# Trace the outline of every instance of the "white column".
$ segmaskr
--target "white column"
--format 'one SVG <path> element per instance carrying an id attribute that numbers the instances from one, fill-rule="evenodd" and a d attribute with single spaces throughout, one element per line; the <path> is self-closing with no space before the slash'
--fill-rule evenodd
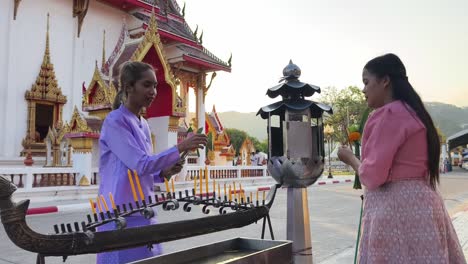
<path id="1" fill-rule="evenodd" d="M 153 134 L 155 138 L 155 142 L 152 143 L 155 144 L 156 148 L 156 153 L 159 153 L 175 145 L 177 141 L 177 138 L 175 138 L 175 142 L 171 141 L 169 134 L 168 128 L 169 126 L 169 116 L 164 116 L 160 117 L 155 117 L 147 119 L 152 134 Z"/>
<path id="2" fill-rule="evenodd" d="M 82 96 L 82 88 L 81 84 L 83 80 L 80 80 L 80 71 L 83 67 L 84 64 L 82 59 L 83 57 L 82 55 L 84 47 L 84 37 L 79 38 L 77 37 L 78 27 L 78 19 L 74 19 L 73 27 L 72 44 L 72 52 L 71 59 L 72 57 L 70 72 L 71 79 L 70 77 L 69 89 L 63 89 L 62 93 L 66 90 L 70 91 L 67 97 L 68 101 L 64 106 L 64 110 L 62 118 L 64 122 L 70 120 L 75 104 L 81 110 Z M 86 66 L 91 70 L 90 64 Z M 92 74 L 90 70 L 90 76 Z M 89 78 L 85 80 L 88 81 Z"/>
<path id="3" fill-rule="evenodd" d="M 82 177 L 86 177 L 88 181 L 88 183 L 91 183 L 92 173 L 92 153 L 90 152 L 74 152 L 72 156 L 73 158 L 73 168 L 76 169 L 79 174 L 79 176 L 77 180 L 77 185 L 79 185 L 80 181 L 81 181 Z"/>
<path id="4" fill-rule="evenodd" d="M 205 110 L 204 95 L 203 86 L 201 85 L 197 85 L 198 87 L 196 88 L 197 96 L 196 94 L 197 114 L 198 128 L 203 128 L 203 132 L 201 133 L 205 133 Z M 206 154 L 204 149 L 203 149 L 198 152 L 200 152 L 200 156 L 198 160 L 198 165 L 203 166 L 205 165 Z M 199 84 L 201 83 L 200 81 Z"/>
<path id="5" fill-rule="evenodd" d="M 19 153 L 15 153 L 15 144 L 19 137 L 18 135 L 24 136 L 27 131 L 17 131 L 17 120 L 18 116 L 11 113 L 16 113 L 17 109 L 17 100 L 24 100 L 24 98 L 17 98 L 17 90 L 21 87 L 16 87 L 16 78 L 20 78 L 16 69 L 22 69 L 15 59 L 18 54 L 14 47 L 15 47 L 15 42 L 17 38 L 18 31 L 14 30 L 14 27 L 17 21 L 13 20 L 13 1 L 4 1 L 11 4 L 7 8 L 8 11 L 7 20 L 8 27 L 5 35 L 7 54 L 5 57 L 6 69 L 6 75 L 3 83 L 6 84 L 6 90 L 2 101 L 4 102 L 2 112 L 4 115 L 3 124 L 9 128 L 2 130 L 3 140 L 3 155 L 10 158 L 12 157 L 19 156 Z M 26 117 L 20 117 L 19 120 L 26 120 Z"/>
<path id="6" fill-rule="evenodd" d="M 11 25 L 13 18 L 13 1 L 0 1 L 0 31 L 4 37 L 0 38 L 0 58 L 6 58 L 0 60 L 0 79 L 3 80 L 3 84 L 7 86 L 0 88 L 0 96 L 2 104 L 0 107 L 0 131 L 2 131 L 0 139 L 0 157 L 5 155 L 5 146 L 7 138 L 7 134 L 6 133 L 8 125 L 4 122 L 9 113 L 7 110 L 6 99 L 7 94 L 9 89 L 12 89 L 8 85 L 8 67 L 10 35 L 10 31 Z"/>

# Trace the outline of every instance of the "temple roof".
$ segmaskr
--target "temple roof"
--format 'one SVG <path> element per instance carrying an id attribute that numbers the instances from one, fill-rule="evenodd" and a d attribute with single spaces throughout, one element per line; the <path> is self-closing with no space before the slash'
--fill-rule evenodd
<path id="1" fill-rule="evenodd" d="M 180 44 L 176 47 L 184 53 L 184 60 L 190 63 L 201 65 L 211 68 L 215 70 L 223 70 L 229 72 L 231 71 L 231 67 L 228 64 L 217 57 L 205 48 L 204 47 L 200 49 L 190 46 L 186 44 Z"/>
<path id="2" fill-rule="evenodd" d="M 184 55 L 183 59 L 189 63 L 194 64 L 213 70 L 221 70 L 231 72 L 231 66 L 213 54 L 199 43 L 191 29 L 185 22 L 184 20 L 179 21 L 174 19 L 158 19 L 157 21 L 158 31 L 162 37 L 169 37 L 165 32 L 175 35 L 184 39 L 172 39 L 178 43 L 176 48 L 185 54 Z M 151 16 L 143 11 L 138 11 L 132 14 L 144 23 L 145 27 L 148 26 Z"/>
<path id="3" fill-rule="evenodd" d="M 190 28 L 184 20 L 168 19 L 158 19 L 158 30 L 168 32 L 184 38 L 191 41 L 195 44 L 197 41 L 194 34 Z M 147 25 L 150 19 L 150 16 L 140 11 L 138 11 L 133 13 L 133 16 L 144 22 Z"/>

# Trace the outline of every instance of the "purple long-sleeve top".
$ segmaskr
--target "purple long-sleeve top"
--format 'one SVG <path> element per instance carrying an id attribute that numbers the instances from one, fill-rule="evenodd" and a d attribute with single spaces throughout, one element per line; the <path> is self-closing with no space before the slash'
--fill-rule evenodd
<path id="1" fill-rule="evenodd" d="M 139 118 L 122 105 L 119 109 L 112 111 L 106 118 L 103 125 L 99 141 L 100 149 L 100 166 L 99 171 L 101 179 L 99 193 L 107 197 L 111 192 L 117 204 L 132 202 L 134 201 L 127 173 L 127 169 L 134 170 L 138 173 L 145 198 L 149 195 L 153 195 L 153 188 L 154 182 L 163 182 L 160 176 L 160 171 L 173 165 L 179 160 L 179 153 L 176 147 L 174 147 L 155 155 L 152 154 L 152 144 L 150 130 L 148 124 L 144 118 Z"/>
<path id="2" fill-rule="evenodd" d="M 145 119 L 137 116 L 128 110 L 125 106 L 121 105 L 119 108 L 109 113 L 103 124 L 99 141 L 100 151 L 100 180 L 99 193 L 105 197 L 108 204 L 110 205 L 109 193 L 113 194 L 116 205 L 128 204 L 132 202 L 134 205 L 134 200 L 131 187 L 127 173 L 128 169 L 137 171 L 140 180 L 143 193 L 146 199 L 150 195 L 154 197 L 153 186 L 155 182 L 162 182 L 160 175 L 160 171 L 174 165 L 179 159 L 179 154 L 178 149 L 174 147 L 155 155 L 152 154 L 152 145 L 150 129 Z M 160 248 L 156 245 L 152 251 L 148 250 L 146 247 L 142 247 L 133 249 L 102 253 L 98 254 L 97 259 L 97 263 L 125 263 L 130 261 L 152 256 L 160 253 Z M 132 227 L 156 223 L 156 216 L 149 220 L 144 219 L 142 216 L 136 214 L 127 218 L 127 228 Z M 99 228 L 99 231 L 110 230 L 115 228 L 111 223 Z M 136 189 L 135 177 L 133 178 L 134 183 Z M 139 193 L 136 188 L 137 196 L 139 197 Z"/>

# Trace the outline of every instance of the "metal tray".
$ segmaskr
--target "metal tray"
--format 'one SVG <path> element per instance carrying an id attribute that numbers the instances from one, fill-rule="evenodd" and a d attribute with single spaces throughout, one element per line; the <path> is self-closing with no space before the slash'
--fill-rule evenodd
<path id="1" fill-rule="evenodd" d="M 222 264 L 260 264 L 264 263 L 287 264 L 293 263 L 292 252 L 292 241 L 267 240 L 244 238 L 236 238 L 189 249 L 133 262 L 133 264 Z"/>

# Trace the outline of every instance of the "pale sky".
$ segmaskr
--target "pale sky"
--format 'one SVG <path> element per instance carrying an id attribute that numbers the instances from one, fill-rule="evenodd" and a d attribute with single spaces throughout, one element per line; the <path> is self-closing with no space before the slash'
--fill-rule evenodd
<path id="1" fill-rule="evenodd" d="M 301 81 L 324 87 L 331 86 L 342 88 L 352 85 L 362 88 L 361 74 L 364 64 L 374 57 L 390 52 L 397 54 L 405 64 L 409 79 L 424 101 L 434 101 L 454 104 L 458 106 L 468 106 L 468 0 L 390 0 L 386 1 L 372 0 L 289 0 L 285 1 L 271 0 L 186 0 L 186 22 L 195 30 L 196 24 L 204 31 L 203 45 L 225 62 L 233 52 L 232 73 L 219 72 L 206 98 L 206 110 L 210 111 L 214 103 L 218 112 L 230 111 L 255 112 L 262 106 L 275 102 L 279 98 L 271 99 L 265 95 L 267 89 L 277 84 L 283 69 L 291 58 L 302 70 Z M 317 101 L 319 96 L 315 95 L 309 98 Z M 183 6 L 184 1 L 178 0 L 179 6 Z"/>

